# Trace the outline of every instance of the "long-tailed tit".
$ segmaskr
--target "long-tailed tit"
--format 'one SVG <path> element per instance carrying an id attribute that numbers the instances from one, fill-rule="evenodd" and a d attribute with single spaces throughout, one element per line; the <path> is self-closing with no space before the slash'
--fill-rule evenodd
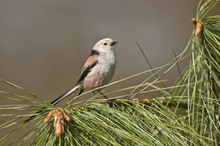
<path id="1" fill-rule="evenodd" d="M 86 91 L 105 85 L 109 83 L 113 75 L 115 70 L 116 60 L 115 61 L 114 47 L 117 42 L 109 38 L 105 38 L 97 42 L 94 46 L 89 57 L 87 59 L 82 69 L 81 75 L 78 81 L 74 87 L 68 91 L 51 102 L 54 106 L 58 103 L 63 99 L 67 97 L 79 88 L 80 88 L 79 94 L 80 94 L 84 91 Z"/>
<path id="2" fill-rule="evenodd" d="M 92 89 L 98 87 L 105 85 L 109 83 L 114 73 L 116 61 L 115 62 L 114 47 L 117 42 L 109 38 L 105 38 L 97 42 L 94 46 L 89 57 L 87 59 L 82 69 L 81 75 L 78 81 L 74 87 L 68 91 L 51 102 L 51 104 L 55 105 L 61 101 L 63 99 L 67 97 L 77 90 L 78 89 L 80 89 L 79 95 L 80 94 L 84 91 L 87 91 Z M 36 115 L 33 115 L 23 122 L 25 123 L 33 119 Z M 35 113 L 41 113 L 44 108 Z"/>

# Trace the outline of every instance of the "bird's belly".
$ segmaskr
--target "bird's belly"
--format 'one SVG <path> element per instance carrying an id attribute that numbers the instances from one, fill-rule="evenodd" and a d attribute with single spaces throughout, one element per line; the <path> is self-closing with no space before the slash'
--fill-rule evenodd
<path id="1" fill-rule="evenodd" d="M 109 83 L 114 73 L 115 68 L 114 64 L 110 64 L 114 66 L 112 66 L 108 65 L 110 66 L 101 67 L 93 70 L 88 74 L 84 80 L 83 86 L 84 90 L 86 90 L 87 91 L 92 89 L 98 87 L 105 85 Z"/>

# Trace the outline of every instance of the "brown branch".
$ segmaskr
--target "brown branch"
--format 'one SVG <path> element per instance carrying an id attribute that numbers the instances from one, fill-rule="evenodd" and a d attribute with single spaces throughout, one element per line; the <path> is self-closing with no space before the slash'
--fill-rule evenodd
<path id="1" fill-rule="evenodd" d="M 194 23 L 195 25 L 195 35 L 198 37 L 202 32 L 202 30 L 204 26 L 203 22 L 200 21 L 195 19 L 196 18 L 192 18 L 193 25 Z"/>
<path id="2" fill-rule="evenodd" d="M 64 133 L 64 129 L 65 121 L 70 121 L 70 119 L 69 115 L 65 114 L 61 108 L 59 108 L 54 110 L 53 110 L 49 112 L 47 116 L 44 120 L 45 123 L 47 123 L 51 120 L 50 119 L 54 117 L 54 124 L 55 132 L 55 136 L 59 137 L 60 136 Z"/>
<path id="3" fill-rule="evenodd" d="M 134 98 L 132 101 L 134 101 L 147 106 L 150 106 L 156 103 L 161 103 L 159 104 L 165 105 L 169 107 L 178 107 L 176 106 L 186 109 L 188 108 L 188 104 L 185 102 L 174 100 L 165 100 L 149 99 L 144 99 Z M 114 100 L 110 99 L 109 100 L 102 102 L 99 103 L 103 104 L 107 104 L 111 106 L 111 108 L 114 104 L 119 105 L 123 104 L 120 100 L 112 99 Z M 129 103 L 131 100 L 128 100 Z M 126 102 L 125 100 L 124 102 Z"/>

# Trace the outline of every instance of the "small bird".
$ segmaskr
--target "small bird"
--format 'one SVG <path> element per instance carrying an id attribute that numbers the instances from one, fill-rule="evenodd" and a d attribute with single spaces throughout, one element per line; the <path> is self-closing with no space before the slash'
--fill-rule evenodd
<path id="1" fill-rule="evenodd" d="M 87 59 L 82 69 L 80 77 L 74 87 L 73 87 L 62 95 L 55 99 L 56 100 L 51 101 L 51 104 L 55 105 L 61 101 L 63 99 L 69 96 L 70 95 L 79 88 L 80 88 L 79 95 L 84 91 L 86 91 L 105 85 L 109 83 L 113 76 L 115 69 L 116 63 L 114 51 L 115 44 L 119 42 L 115 41 L 114 41 L 110 38 L 104 38 L 96 43 L 93 48 L 90 55 Z M 98 92 L 99 92 L 106 98 L 99 90 Z"/>
<path id="2" fill-rule="evenodd" d="M 78 89 L 80 88 L 79 95 L 84 91 L 87 91 L 104 85 L 108 84 L 113 76 L 115 69 L 116 63 L 114 51 L 115 44 L 119 42 L 113 40 L 109 38 L 104 38 L 96 43 L 93 48 L 90 55 L 87 59 L 82 69 L 82 71 L 79 79 L 75 85 L 74 87 L 73 87 L 62 95 L 55 99 L 55 100 L 51 101 L 51 104 L 55 105 L 61 101 L 63 99 L 67 97 L 73 93 Z M 23 122 L 26 123 L 33 119 L 37 115 L 33 115 Z M 37 112 L 36 113 L 36 114 L 40 114 L 45 108 L 43 108 Z M 106 98 L 107 97 L 103 95 L 99 89 L 98 91 Z"/>

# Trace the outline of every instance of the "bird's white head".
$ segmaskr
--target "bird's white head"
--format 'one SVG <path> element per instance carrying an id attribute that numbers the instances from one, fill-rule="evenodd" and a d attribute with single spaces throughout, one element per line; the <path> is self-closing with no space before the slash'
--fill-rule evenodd
<path id="1" fill-rule="evenodd" d="M 93 50 L 95 50 L 99 52 L 104 52 L 109 53 L 107 52 L 112 52 L 114 47 L 116 43 L 117 43 L 119 42 L 115 41 L 110 38 L 105 38 L 99 41 L 94 45 Z"/>

